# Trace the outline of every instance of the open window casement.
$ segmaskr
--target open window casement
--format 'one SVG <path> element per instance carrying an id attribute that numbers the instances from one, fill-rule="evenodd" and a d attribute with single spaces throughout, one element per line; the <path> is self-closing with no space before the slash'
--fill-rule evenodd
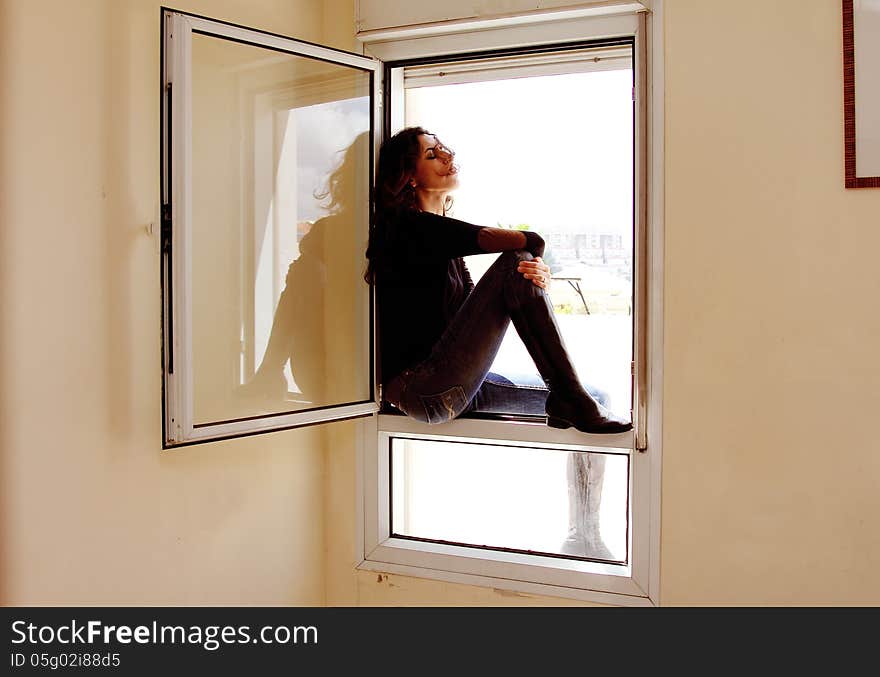
<path id="1" fill-rule="evenodd" d="M 377 410 L 373 360 L 372 293 L 363 278 L 368 231 L 373 158 L 380 131 L 376 120 L 382 76 L 374 59 L 186 14 L 163 10 L 163 218 L 162 237 L 164 409 L 164 445 L 168 447 L 369 415 Z"/>

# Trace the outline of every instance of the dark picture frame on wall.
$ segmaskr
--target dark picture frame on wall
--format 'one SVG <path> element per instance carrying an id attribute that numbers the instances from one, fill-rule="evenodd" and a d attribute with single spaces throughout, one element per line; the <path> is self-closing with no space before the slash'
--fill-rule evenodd
<path id="1" fill-rule="evenodd" d="M 845 188 L 880 187 L 880 0 L 842 0 L 843 34 L 844 96 Z"/>

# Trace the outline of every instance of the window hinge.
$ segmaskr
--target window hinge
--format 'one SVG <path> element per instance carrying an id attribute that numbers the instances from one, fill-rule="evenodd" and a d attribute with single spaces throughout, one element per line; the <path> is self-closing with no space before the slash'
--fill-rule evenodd
<path id="1" fill-rule="evenodd" d="M 160 236 L 164 282 L 164 294 L 168 294 L 164 301 L 166 307 L 167 344 L 167 369 L 169 374 L 174 374 L 174 339 L 173 322 L 174 300 L 173 269 L 171 251 L 171 226 L 172 222 L 170 202 L 162 205 L 161 216 Z"/>
<path id="2" fill-rule="evenodd" d="M 162 205 L 161 226 L 161 244 L 163 253 L 169 253 L 171 246 L 171 227 L 172 223 L 171 212 L 171 205 L 170 203 Z"/>

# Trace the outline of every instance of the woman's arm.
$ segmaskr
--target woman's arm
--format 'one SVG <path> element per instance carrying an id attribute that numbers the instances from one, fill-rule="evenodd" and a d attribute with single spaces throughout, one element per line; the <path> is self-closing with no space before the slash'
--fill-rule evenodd
<path id="1" fill-rule="evenodd" d="M 518 249 L 524 249 L 536 257 L 540 257 L 544 254 L 545 243 L 542 237 L 535 232 L 529 231 L 512 230 L 492 227 L 484 227 L 478 232 L 477 241 L 481 249 L 486 252 L 499 252 Z"/>
<path id="2" fill-rule="evenodd" d="M 530 261 L 519 261 L 518 270 L 527 279 L 532 281 L 536 286 L 547 289 L 551 278 L 551 273 L 549 268 L 543 261 L 541 257 L 544 253 L 545 243 L 541 236 L 531 231 L 523 231 L 486 227 L 478 233 L 478 245 L 487 252 L 498 252 L 519 249 L 524 249 L 532 254 L 534 258 Z"/>
<path id="3" fill-rule="evenodd" d="M 446 258 L 454 258 L 484 253 L 493 253 L 524 248 L 537 258 L 543 255 L 545 244 L 543 238 L 535 232 L 515 230 L 493 227 L 483 227 L 453 218 L 425 212 L 417 212 L 408 216 L 412 221 L 408 224 L 402 224 L 414 253 L 421 250 Z"/>
<path id="4" fill-rule="evenodd" d="M 423 240 L 420 245 L 430 250 L 433 256 L 439 255 L 449 258 L 522 249 L 530 252 L 535 258 L 531 261 L 520 261 L 518 269 L 525 278 L 531 280 L 536 286 L 547 289 L 551 278 L 550 268 L 541 260 L 545 247 L 545 243 L 542 237 L 534 232 L 479 226 L 448 217 L 423 212 L 416 215 L 416 222 L 419 223 Z M 416 236 L 416 241 L 422 240 Z"/>

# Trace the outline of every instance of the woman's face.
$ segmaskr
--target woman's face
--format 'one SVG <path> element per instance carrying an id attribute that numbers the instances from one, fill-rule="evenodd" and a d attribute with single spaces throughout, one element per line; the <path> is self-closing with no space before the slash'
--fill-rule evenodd
<path id="1" fill-rule="evenodd" d="M 420 135 L 421 152 L 418 160 L 413 178 L 414 185 L 417 191 L 439 192 L 448 193 L 458 186 L 458 168 L 453 162 L 453 152 L 447 148 L 434 135 Z"/>

